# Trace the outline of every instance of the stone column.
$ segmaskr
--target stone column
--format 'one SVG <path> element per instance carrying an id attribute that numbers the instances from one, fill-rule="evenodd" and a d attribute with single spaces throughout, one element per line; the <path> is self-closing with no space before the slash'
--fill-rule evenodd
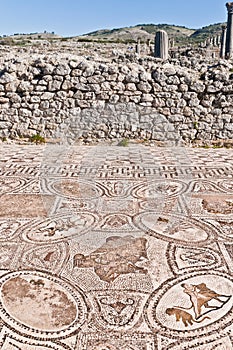
<path id="1" fill-rule="evenodd" d="M 214 36 L 213 41 L 213 46 L 216 47 L 217 47 L 217 36 Z"/>
<path id="2" fill-rule="evenodd" d="M 136 46 L 136 52 L 139 56 L 141 52 L 141 44 L 140 46 L 141 42 L 140 44 L 140 39 L 138 38 Z"/>
<path id="3" fill-rule="evenodd" d="M 222 25 L 222 30 L 221 41 L 220 56 L 220 57 L 224 59 L 225 58 L 226 50 L 226 32 L 227 28 L 226 25 Z"/>
<path id="4" fill-rule="evenodd" d="M 151 51 L 151 39 L 147 39 L 145 47 L 146 54 L 149 55 L 150 55 Z"/>
<path id="5" fill-rule="evenodd" d="M 155 44 L 155 57 L 157 57 L 165 60 L 168 59 L 168 36 L 166 32 L 162 30 L 157 32 L 156 31 Z"/>
<path id="6" fill-rule="evenodd" d="M 232 58 L 233 56 L 233 2 L 227 2 L 226 5 L 228 13 L 227 27 L 226 40 L 226 58 Z"/>
<path id="7" fill-rule="evenodd" d="M 169 41 L 169 47 L 172 48 L 174 47 L 174 42 L 175 44 L 174 39 L 175 38 L 171 38 Z"/>

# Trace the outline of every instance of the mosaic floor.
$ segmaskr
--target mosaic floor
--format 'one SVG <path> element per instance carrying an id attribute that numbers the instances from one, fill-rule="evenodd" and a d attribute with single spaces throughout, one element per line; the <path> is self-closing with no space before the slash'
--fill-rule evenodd
<path id="1" fill-rule="evenodd" d="M 4 350 L 44 350 L 48 349 L 63 350 L 183 350 L 187 349 L 204 350 L 224 350 L 233 349 L 233 150 L 148 147 L 134 144 L 128 147 L 106 146 L 77 146 L 67 147 L 52 145 L 41 146 L 0 144 L 0 241 L 0 297 L 1 303 L 0 348 Z"/>

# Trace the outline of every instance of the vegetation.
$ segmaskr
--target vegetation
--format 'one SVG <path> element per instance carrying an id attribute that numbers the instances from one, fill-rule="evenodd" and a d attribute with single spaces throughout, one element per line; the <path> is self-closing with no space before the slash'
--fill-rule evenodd
<path id="1" fill-rule="evenodd" d="M 5 37 L 7 38 L 2 38 L 4 39 L 0 40 L 0 45 L 5 45 L 10 46 L 14 44 L 14 40 L 12 38 L 8 37 Z"/>
<path id="2" fill-rule="evenodd" d="M 129 144 L 129 139 L 127 138 L 125 138 L 121 140 L 118 144 L 118 146 L 127 147 Z"/>
<path id="3" fill-rule="evenodd" d="M 54 32 L 50 33 L 46 31 L 43 33 L 34 33 L 24 34 L 16 33 L 12 36 L 3 35 L 0 39 L 0 45 L 8 45 L 10 46 L 15 45 L 24 46 L 28 44 L 33 44 L 34 39 L 46 40 L 50 42 L 58 40 L 64 42 L 75 39 L 78 42 L 114 43 L 135 44 L 140 37 L 141 43 L 146 43 L 149 39 L 154 40 L 155 33 L 159 30 L 165 30 L 168 34 L 169 38 L 174 40 L 175 45 L 183 46 L 186 45 L 193 45 L 198 44 L 208 38 L 221 34 L 222 28 L 222 23 L 212 24 L 199 29 L 188 28 L 184 26 L 164 23 L 166 24 L 139 24 L 134 26 L 119 28 L 97 30 L 81 36 L 71 37 L 62 37 L 55 34 Z"/>
<path id="4" fill-rule="evenodd" d="M 214 24 L 207 26 L 204 27 L 195 31 L 190 37 L 190 38 L 195 40 L 196 41 L 202 41 L 208 38 L 216 35 L 220 35 L 222 31 L 222 23 L 216 23 L 218 24 Z"/>
<path id="5" fill-rule="evenodd" d="M 45 138 L 39 134 L 36 134 L 34 135 L 29 138 L 30 142 L 38 144 L 42 144 L 46 142 Z"/>
<path id="6" fill-rule="evenodd" d="M 198 122 L 196 120 L 193 124 L 194 129 L 197 130 L 198 130 Z"/>
<path id="7" fill-rule="evenodd" d="M 206 39 L 221 34 L 221 30 L 222 23 L 217 23 L 198 29 L 189 28 L 182 26 L 171 24 L 139 24 L 135 26 L 121 28 L 107 29 L 98 30 L 87 34 L 83 37 L 79 37 L 79 41 L 83 41 L 92 40 L 100 42 L 111 42 L 128 43 L 131 41 L 132 43 L 136 42 L 139 37 L 141 38 L 141 42 L 146 42 L 148 39 L 148 34 L 151 35 L 151 40 L 154 36 L 158 30 L 165 30 L 168 34 L 169 38 L 173 39 L 177 45 L 197 44 Z"/>

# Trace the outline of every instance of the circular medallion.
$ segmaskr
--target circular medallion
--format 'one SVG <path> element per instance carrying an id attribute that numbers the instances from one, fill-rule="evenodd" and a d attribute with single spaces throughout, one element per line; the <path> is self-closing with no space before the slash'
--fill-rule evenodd
<path id="1" fill-rule="evenodd" d="M 233 310 L 232 311 L 233 301 L 233 282 L 232 278 L 225 274 L 220 272 L 209 272 L 205 270 L 194 274 L 188 274 L 174 280 L 170 280 L 152 294 L 149 299 L 146 306 L 146 319 L 150 328 L 154 331 L 158 331 L 169 337 L 175 336 L 180 337 L 187 337 L 196 336 L 212 333 L 232 322 Z"/>
<path id="2" fill-rule="evenodd" d="M 166 241 L 177 243 L 177 242 L 181 243 L 185 245 L 202 245 L 206 243 L 213 238 L 214 234 L 213 228 L 209 225 L 201 222 L 192 218 L 189 218 L 178 215 L 165 214 L 153 211 L 149 212 L 145 212 L 141 213 L 134 217 L 134 223 L 137 227 L 145 232 L 150 235 Z"/>
<path id="3" fill-rule="evenodd" d="M 159 197 L 175 197 L 179 195 L 185 191 L 187 187 L 188 186 L 184 183 L 180 181 L 176 180 L 168 180 L 164 179 L 166 180 L 158 180 L 147 183 L 149 184 L 144 184 L 139 186 L 134 190 L 133 194 L 136 198 L 145 199 L 151 199 Z"/>
<path id="4" fill-rule="evenodd" d="M 51 187 L 51 191 L 61 196 L 70 198 L 81 199 L 92 199 L 101 197 L 103 195 L 103 191 L 99 185 L 95 182 L 89 182 L 80 180 L 68 179 L 62 179 L 64 180 L 59 180 L 52 183 Z"/>
<path id="5" fill-rule="evenodd" d="M 81 293 L 66 282 L 58 278 L 42 272 L 23 271 L 8 273 L 0 278 L 1 314 L 2 319 L 11 327 L 20 332 L 38 338 L 57 338 L 67 336 L 80 327 L 84 323 L 87 311 L 85 303 Z"/>
<path id="6" fill-rule="evenodd" d="M 22 231 L 22 235 L 24 240 L 32 242 L 36 242 L 47 243 L 56 241 L 60 241 L 64 239 L 68 239 L 72 237 L 79 236 L 86 233 L 89 229 L 94 227 L 97 222 L 97 217 L 93 214 L 85 212 L 81 212 L 83 213 L 70 215 L 72 214 L 63 215 L 52 217 L 42 221 L 38 221 L 23 228 Z"/>

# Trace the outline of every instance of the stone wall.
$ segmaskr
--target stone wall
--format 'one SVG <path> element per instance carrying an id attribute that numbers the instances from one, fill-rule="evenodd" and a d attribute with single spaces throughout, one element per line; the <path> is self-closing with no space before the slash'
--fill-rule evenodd
<path id="1" fill-rule="evenodd" d="M 0 67 L 0 137 L 13 138 L 30 136 L 38 133 L 48 138 L 67 137 L 74 139 L 78 138 L 93 139 L 106 139 L 127 137 L 134 138 L 163 140 L 170 139 L 190 141 L 201 140 L 233 139 L 233 72 L 230 61 L 207 62 L 201 57 L 185 57 L 181 59 L 174 59 L 164 62 L 151 57 L 141 58 L 136 56 L 128 57 L 118 57 L 108 62 L 94 61 L 82 57 L 62 54 L 50 54 L 27 57 L 1 58 Z"/>

